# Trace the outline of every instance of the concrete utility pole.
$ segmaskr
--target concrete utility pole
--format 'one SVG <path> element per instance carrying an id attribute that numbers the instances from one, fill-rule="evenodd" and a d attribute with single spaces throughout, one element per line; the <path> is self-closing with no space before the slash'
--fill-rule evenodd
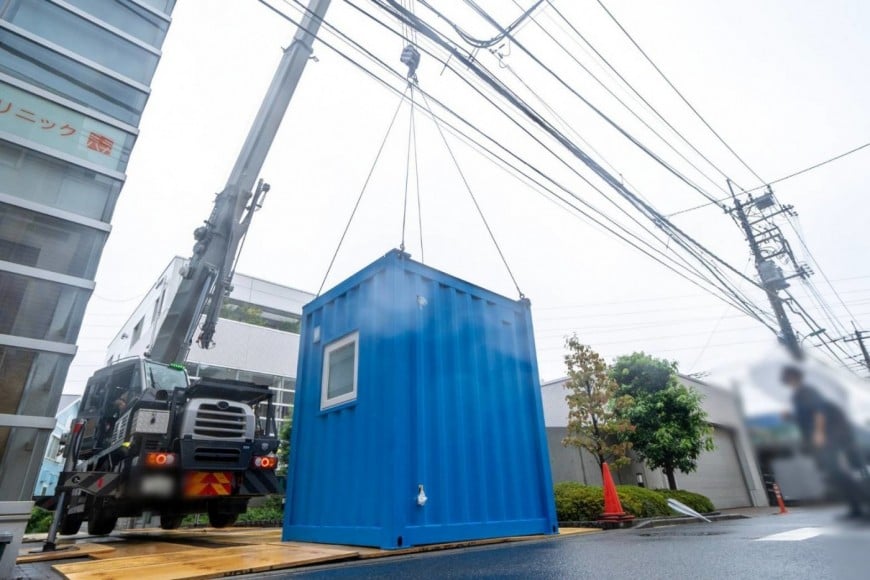
<path id="1" fill-rule="evenodd" d="M 864 342 L 864 336 L 868 331 L 859 331 L 853 321 L 854 335 L 853 333 L 854 338 L 845 338 L 844 342 L 857 342 L 863 355 L 865 365 L 869 371 L 870 369 L 870 354 Z"/>
<path id="2" fill-rule="evenodd" d="M 788 207 L 775 212 L 763 213 L 763 210 L 773 207 L 772 192 L 770 188 L 756 200 L 750 196 L 748 201 L 741 203 L 737 197 L 729 179 L 728 183 L 734 203 L 734 211 L 749 243 L 760 280 L 772 307 L 780 329 L 780 340 L 795 359 L 803 359 L 803 352 L 784 307 L 784 302 L 777 292 L 789 286 L 781 268 L 774 262 L 775 258 L 785 255 L 794 262 L 794 258 L 788 245 L 778 227 L 769 220 L 779 213 L 790 211 Z M 806 272 L 799 267 L 797 276 L 805 276 Z"/>

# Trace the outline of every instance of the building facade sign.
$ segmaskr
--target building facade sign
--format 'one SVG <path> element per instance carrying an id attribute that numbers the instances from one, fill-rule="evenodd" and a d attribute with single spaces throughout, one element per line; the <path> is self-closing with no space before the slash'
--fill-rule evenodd
<path id="1" fill-rule="evenodd" d="M 132 140 L 130 135 L 110 125 L 1 81 L 0 82 L 0 131 L 16 136 L 114 171 L 123 171 Z"/>

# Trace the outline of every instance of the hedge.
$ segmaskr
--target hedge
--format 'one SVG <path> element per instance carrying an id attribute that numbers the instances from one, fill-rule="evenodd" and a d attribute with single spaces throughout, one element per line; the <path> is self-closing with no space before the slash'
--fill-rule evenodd
<path id="1" fill-rule="evenodd" d="M 674 491 L 666 490 L 653 490 L 630 485 L 617 485 L 617 490 L 623 509 L 628 513 L 641 518 L 667 516 L 673 513 L 667 504 L 667 499 L 671 497 L 702 513 L 713 511 L 713 503 L 703 495 L 681 490 Z M 592 521 L 597 520 L 603 511 L 603 491 L 601 486 L 588 486 L 575 482 L 559 482 L 554 487 L 554 491 L 558 520 L 563 522 Z"/>
<path id="2" fill-rule="evenodd" d="M 25 533 L 43 533 L 48 532 L 50 526 L 53 518 L 53 512 L 39 507 L 33 507 L 28 523 L 26 527 Z"/>

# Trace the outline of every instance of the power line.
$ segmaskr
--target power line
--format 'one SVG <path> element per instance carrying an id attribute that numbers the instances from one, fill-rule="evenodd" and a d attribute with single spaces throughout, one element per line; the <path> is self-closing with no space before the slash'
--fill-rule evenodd
<path id="1" fill-rule="evenodd" d="M 385 82 L 381 79 L 380 79 L 374 75 L 369 71 L 363 67 L 361 67 L 361 71 L 362 70 L 374 78 L 378 79 L 378 80 L 383 83 Z M 457 117 L 459 118 L 465 123 L 479 132 L 479 129 L 468 123 L 467 120 L 461 118 L 461 117 Z M 758 318 L 758 314 L 751 311 L 752 310 L 748 310 L 745 312 L 751 316 Z M 363 52 L 365 52 L 369 57 L 374 59 L 375 60 L 380 60 L 376 58 L 378 57 L 373 57 L 370 52 L 364 50 L 363 48 Z M 329 46 L 329 47 L 337 52 L 342 56 L 346 58 L 349 58 L 341 52 L 333 47 Z M 508 150 L 505 150 L 511 155 L 516 158 L 516 155 Z M 336 29 L 336 31 L 347 39 L 346 35 L 345 35 Z M 350 42 L 354 44 L 359 48 L 359 47 L 358 43 L 353 42 L 355 41 L 350 40 Z M 448 108 L 445 109 L 449 111 L 452 112 L 450 113 L 455 115 L 455 111 L 452 111 Z M 395 89 L 387 84 L 386 85 L 389 89 L 395 90 Z M 384 67 L 386 68 L 395 74 L 393 70 L 388 67 Z M 484 134 L 482 134 L 486 137 L 491 140 L 491 139 L 488 135 Z M 532 166 L 532 169 L 539 172 L 541 170 L 538 170 Z M 737 304 L 734 305 L 738 307 L 738 309 L 744 309 L 742 308 Z M 439 105 L 444 106 L 443 103 L 439 103 Z M 354 63 L 358 66 L 360 65 L 356 63 Z M 281 15 L 285 17 L 287 16 L 285 15 Z M 455 69 L 450 69 L 455 71 L 456 73 Z M 348 59 L 351 60 L 352 62 L 352 59 Z M 484 96 L 485 98 L 485 95 L 481 95 Z"/>
<path id="2" fill-rule="evenodd" d="M 575 26 L 555 5 L 552 1 L 547 0 L 552 10 L 564 21 L 574 34 L 581 39 L 620 81 L 631 90 L 631 92 L 689 147 L 724 178 L 728 180 L 729 176 L 694 145 L 653 105 L 621 74 L 610 62 Z M 720 190 L 725 192 L 724 186 L 712 179 L 699 169 L 695 167 L 704 177 Z M 570 52 L 564 46 L 560 44 L 563 50 L 573 58 Z M 579 46 L 583 46 L 575 42 Z"/>
<path id="3" fill-rule="evenodd" d="M 864 149 L 870 147 L 870 142 L 864 144 L 800 170 L 794 172 L 773 180 L 767 184 L 743 191 L 739 195 L 752 193 L 766 188 L 773 185 L 804 174 Z M 730 197 L 718 199 L 714 202 L 709 202 L 674 212 L 667 216 L 671 217 L 706 207 L 726 201 L 731 198 Z"/>
<path id="4" fill-rule="evenodd" d="M 765 180 L 746 163 L 743 159 L 706 120 L 678 89 L 640 46 L 616 18 L 607 8 L 601 0 L 597 0 L 598 3 L 611 19 L 650 64 L 688 107 L 717 138 L 741 163 L 745 167 L 761 182 L 765 184 Z"/>
<path id="5" fill-rule="evenodd" d="M 491 137 L 485 133 L 481 133 L 481 135 L 498 146 L 509 154 L 514 158 L 528 166 L 535 172 L 553 183 L 558 187 L 563 190 L 570 195 L 594 211 L 600 213 L 600 211 L 593 207 L 588 205 L 588 204 L 574 194 L 574 193 L 555 182 L 549 176 L 544 174 L 537 168 L 528 164 L 524 159 L 519 157 L 511 151 L 504 148 L 500 143 L 493 141 Z M 341 36 L 347 41 L 352 44 L 358 49 L 365 53 L 369 58 L 376 61 L 383 66 L 388 70 L 394 74 L 396 74 L 394 70 L 384 64 L 382 60 L 373 55 L 369 51 L 362 47 L 357 43 L 333 27 L 340 36 Z M 753 311 L 747 307 L 749 305 L 744 301 L 741 302 L 745 305 L 741 306 L 738 302 L 733 303 L 734 306 L 743 311 L 750 316 L 755 318 L 764 323 L 764 321 L 760 318 L 758 313 Z M 478 89 L 472 85 L 469 85 L 489 102 L 498 109 L 509 118 L 512 122 L 516 123 L 516 121 L 508 115 L 506 111 L 500 107 L 485 95 Z M 464 123 L 468 125 L 475 130 L 480 133 L 479 129 L 462 117 L 456 114 L 456 112 L 452 110 L 447 107 L 442 103 L 436 100 L 436 102 L 450 112 Z M 352 6 L 370 18 L 371 18 L 383 26 L 388 30 L 393 33 L 395 33 L 395 31 L 388 27 L 381 21 L 373 17 L 366 12 L 360 9 L 352 3 L 348 3 Z M 543 147 L 552 154 L 561 160 L 555 152 L 550 149 L 539 140 L 535 137 L 529 133 L 527 129 L 520 127 L 523 130 L 539 143 Z M 605 194 L 600 189 L 596 187 L 584 177 L 580 174 L 575 171 L 572 166 L 568 165 L 568 167 L 578 175 L 583 180 L 597 191 L 603 195 Z M 451 67 L 449 63 L 444 61 L 440 59 L 436 56 L 432 55 L 433 56 L 455 73 L 463 80 L 468 83 L 467 79 L 458 74 L 455 68 Z M 634 237 L 634 235 L 627 231 L 621 226 L 618 223 L 614 222 L 602 214 L 602 217 L 613 223 L 619 228 L 626 232 Z M 560 197 L 560 201 L 567 203 L 576 209 L 580 209 L 575 206 L 563 198 Z M 585 217 L 590 217 L 589 215 L 584 213 Z M 687 278 L 690 282 L 695 283 L 695 282 Z M 549 188 L 546 189 L 550 192 L 553 193 Z M 372 74 L 368 71 L 364 71 L 370 74 Z M 641 249 L 644 253 L 648 253 Z M 698 275 L 696 270 L 696 275 Z M 714 292 L 714 296 L 716 295 Z"/>

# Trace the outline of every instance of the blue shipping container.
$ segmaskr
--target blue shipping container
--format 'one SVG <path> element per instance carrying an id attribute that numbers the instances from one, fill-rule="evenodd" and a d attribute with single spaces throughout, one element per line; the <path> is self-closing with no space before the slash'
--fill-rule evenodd
<path id="1" fill-rule="evenodd" d="M 529 302 L 511 300 L 411 260 L 408 255 L 394 250 L 304 307 L 293 423 L 283 539 L 391 548 L 463 540 L 520 535 L 557 533 L 557 526 Z"/>

